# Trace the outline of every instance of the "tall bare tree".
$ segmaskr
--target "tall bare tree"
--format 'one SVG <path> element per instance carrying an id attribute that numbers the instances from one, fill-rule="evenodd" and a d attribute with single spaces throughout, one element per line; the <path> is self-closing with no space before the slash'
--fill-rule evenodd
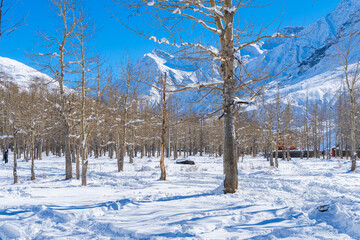
<path id="1" fill-rule="evenodd" d="M 224 150 L 223 161 L 223 171 L 225 176 L 224 183 L 224 193 L 235 193 L 238 187 L 238 174 L 235 150 L 234 121 L 234 106 L 237 102 L 235 99 L 236 91 L 244 92 L 246 87 L 248 87 L 253 81 L 245 77 L 240 77 L 235 75 L 235 67 L 238 60 L 239 66 L 243 66 L 240 59 L 236 58 L 236 52 L 241 49 L 271 36 L 263 36 L 263 29 L 257 34 L 248 42 L 236 42 L 236 40 L 241 38 L 241 32 L 238 36 L 234 32 L 241 29 L 236 29 L 237 24 L 235 17 L 239 10 L 251 6 L 251 1 L 239 1 L 228 0 L 218 1 L 214 0 L 204 1 L 180 0 L 133 0 L 129 1 L 121 0 L 112 0 L 115 2 L 130 9 L 133 8 L 138 9 L 132 12 L 142 14 L 147 11 L 152 14 L 155 11 L 160 24 L 166 32 L 169 32 L 169 39 L 146 35 L 143 31 L 137 31 L 128 24 L 122 22 L 118 19 L 124 26 L 137 33 L 158 43 L 162 43 L 176 47 L 193 47 L 203 52 L 215 59 L 219 61 L 220 69 L 220 76 L 222 80 L 220 87 L 222 94 L 222 103 L 224 126 L 224 133 L 223 146 Z M 219 49 L 204 45 L 199 42 L 186 42 L 182 40 L 181 31 L 183 22 L 177 20 L 183 20 L 188 21 L 188 24 L 204 29 L 213 35 L 217 40 L 219 45 Z M 176 36 L 176 32 L 180 34 Z"/>
<path id="2" fill-rule="evenodd" d="M 81 104 L 80 111 L 80 137 L 81 159 L 82 173 L 81 175 L 82 185 L 85 186 L 87 185 L 87 171 L 88 167 L 87 150 L 88 138 L 92 129 L 92 125 L 86 119 L 86 103 L 87 83 L 89 80 L 88 73 L 89 75 L 91 61 L 88 56 L 88 49 L 87 44 L 93 35 L 92 24 L 88 20 L 86 16 L 82 6 L 78 12 L 78 19 L 75 31 L 75 35 L 77 40 L 75 44 L 77 51 L 77 55 L 80 57 L 76 57 L 77 61 L 75 62 L 79 65 L 81 78 L 81 93 L 80 100 Z"/>
<path id="3" fill-rule="evenodd" d="M 58 30 L 53 36 L 45 33 L 41 33 L 41 37 L 45 42 L 47 52 L 34 55 L 39 57 L 34 59 L 39 65 L 47 68 L 52 74 L 54 78 L 59 84 L 59 103 L 55 103 L 55 106 L 58 111 L 64 141 L 65 159 L 65 179 L 72 179 L 72 164 L 70 150 L 70 123 L 68 117 L 71 110 L 67 101 L 69 93 L 65 91 L 66 88 L 64 84 L 66 78 L 71 71 L 70 67 L 74 60 L 70 50 L 69 51 L 71 38 L 73 38 L 75 29 L 77 22 L 76 10 L 77 0 L 49 0 L 59 20 Z"/>
<path id="4" fill-rule="evenodd" d="M 266 137 L 265 135 L 267 151 L 269 155 L 267 157 L 269 161 L 271 167 L 275 167 L 274 160 L 273 152 L 274 150 L 274 131 L 275 119 L 276 119 L 274 106 L 269 101 L 268 103 L 265 99 L 264 93 L 261 97 L 261 106 L 259 107 L 260 113 L 259 119 L 265 132 L 266 132 Z M 276 146 L 278 145 L 277 143 Z"/>
<path id="5" fill-rule="evenodd" d="M 339 52 L 343 61 L 342 63 L 343 65 L 344 77 L 345 85 L 349 95 L 350 101 L 350 123 L 351 127 L 350 131 L 351 147 L 351 160 L 352 162 L 351 167 L 351 171 L 356 171 L 356 157 L 357 153 L 356 152 L 357 148 L 356 143 L 356 101 L 357 99 L 356 88 L 360 87 L 357 85 L 360 81 L 360 58 L 354 60 L 352 57 L 354 49 L 360 44 L 360 40 L 356 38 L 360 35 L 359 31 L 355 32 L 351 32 L 348 41 L 344 46 L 344 49 L 340 49 Z"/>
<path id="6" fill-rule="evenodd" d="M 161 90 L 162 95 L 161 102 L 162 110 L 161 139 L 161 144 L 160 149 L 161 153 L 160 158 L 160 166 L 161 174 L 160 179 L 162 180 L 166 180 L 166 173 L 164 159 L 165 161 L 165 143 L 166 145 L 165 139 L 167 124 L 167 94 L 166 90 L 167 86 L 167 76 L 165 72 L 165 75 L 161 77 L 162 92 Z"/>

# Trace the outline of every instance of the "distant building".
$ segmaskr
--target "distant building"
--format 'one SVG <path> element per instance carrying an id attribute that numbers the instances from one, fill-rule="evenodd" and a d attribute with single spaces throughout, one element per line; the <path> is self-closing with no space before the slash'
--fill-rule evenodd
<path id="1" fill-rule="evenodd" d="M 331 154 L 333 157 L 340 156 L 340 155 L 344 157 L 349 156 L 350 156 L 350 150 L 351 152 L 350 146 L 347 146 L 344 150 L 344 147 L 341 151 L 339 145 L 336 146 L 332 147 L 331 152 Z M 358 157 L 360 156 L 360 145 L 358 145 L 356 150 L 357 154 L 357 158 Z"/>

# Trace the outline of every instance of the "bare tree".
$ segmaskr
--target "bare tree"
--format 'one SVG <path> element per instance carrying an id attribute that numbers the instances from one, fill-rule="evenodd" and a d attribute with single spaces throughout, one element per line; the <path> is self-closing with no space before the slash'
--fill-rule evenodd
<path id="1" fill-rule="evenodd" d="M 276 103 L 276 129 L 275 146 L 275 167 L 277 168 L 279 167 L 278 160 L 279 142 L 279 137 L 281 129 L 281 123 L 282 113 L 280 107 L 281 109 L 280 102 L 280 97 L 279 88 L 277 92 Z"/>
<path id="2" fill-rule="evenodd" d="M 68 73 L 71 72 L 70 66 L 73 60 L 69 50 L 70 46 L 70 41 L 74 34 L 75 28 L 77 24 L 77 18 L 75 8 L 78 0 L 50 0 L 51 3 L 59 19 L 59 28 L 56 35 L 52 36 L 45 33 L 41 33 L 41 37 L 46 43 L 46 50 L 50 52 L 37 54 L 35 60 L 40 66 L 47 68 L 51 72 L 55 79 L 59 84 L 59 103 L 55 103 L 54 105 L 58 111 L 63 134 L 65 153 L 65 169 L 66 179 L 72 179 L 72 166 L 70 150 L 70 123 L 68 117 L 71 110 L 67 101 L 68 99 L 69 92 L 65 92 L 66 87 L 64 86 L 64 82 Z"/>
<path id="3" fill-rule="evenodd" d="M 161 140 L 161 145 L 160 149 L 161 153 L 160 158 L 160 167 L 161 173 L 160 180 L 166 180 L 166 173 L 164 159 L 165 161 L 165 143 L 166 145 L 165 139 L 167 124 L 167 95 L 167 76 L 165 72 L 164 77 L 161 77 L 160 81 L 162 86 L 162 92 L 161 90 L 162 96 L 161 101 L 162 111 Z"/>
<path id="4" fill-rule="evenodd" d="M 81 158 L 82 173 L 81 175 L 82 185 L 85 186 L 87 185 L 87 171 L 88 167 L 87 150 L 88 138 L 92 129 L 92 125 L 85 119 L 86 115 L 85 111 L 86 107 L 86 98 L 88 75 L 91 62 L 87 55 L 88 54 L 88 50 L 87 46 L 86 46 L 93 34 L 92 25 L 87 20 L 87 18 L 84 14 L 83 9 L 80 9 L 78 15 L 79 20 L 77 22 L 77 26 L 75 30 L 75 34 L 77 41 L 75 45 L 79 56 L 76 61 L 80 68 L 81 80 L 81 95 L 80 99 L 81 103 L 80 126 L 80 136 Z"/>
<path id="5" fill-rule="evenodd" d="M 309 159 L 310 155 L 310 148 L 309 133 L 310 129 L 309 128 L 309 96 L 308 91 L 307 89 L 306 96 L 306 105 L 304 121 L 304 125 L 305 143 L 305 147 L 307 159 Z"/>
<path id="6" fill-rule="evenodd" d="M 136 114 L 131 115 L 131 112 L 135 107 L 137 91 L 137 86 L 135 83 L 135 70 L 129 58 L 127 60 L 127 65 L 121 69 L 122 78 L 125 90 L 121 95 L 120 102 L 119 101 L 121 114 L 120 121 L 120 128 L 118 134 L 118 153 L 117 155 L 118 171 L 123 171 L 124 167 L 124 161 L 126 150 L 128 144 L 128 140 L 127 136 L 131 126 L 140 121 L 137 119 L 135 119 Z"/>
<path id="7" fill-rule="evenodd" d="M 354 64 L 351 58 L 354 50 L 360 44 L 360 40 L 356 39 L 360 32 L 354 32 L 356 33 L 351 32 L 348 42 L 344 45 L 344 49 L 339 50 L 339 52 L 343 61 L 343 65 L 344 77 L 345 85 L 349 95 L 350 101 L 350 123 L 351 127 L 350 131 L 351 147 L 351 160 L 352 162 L 351 167 L 351 171 L 356 171 L 356 154 L 357 156 L 356 149 L 356 115 L 356 88 L 360 80 L 360 58 L 356 59 Z"/>
<path id="8" fill-rule="evenodd" d="M 204 1 L 180 0 L 161 0 L 157 1 L 149 0 L 134 0 L 130 1 L 120 0 L 112 0 L 115 2 L 130 9 L 135 8 L 134 14 L 138 13 L 143 14 L 143 10 L 153 13 L 156 12 L 157 19 L 165 31 L 169 32 L 170 38 L 160 38 L 148 35 L 142 31 L 137 31 L 127 24 L 118 19 L 124 26 L 133 31 L 135 31 L 141 35 L 158 43 L 162 43 L 176 47 L 193 47 L 203 52 L 220 63 L 220 76 L 223 82 L 215 84 L 221 89 L 223 105 L 222 103 L 224 126 L 224 132 L 223 147 L 224 151 L 223 160 L 223 169 L 225 177 L 224 182 L 224 193 L 235 193 L 238 187 L 238 175 L 235 148 L 234 123 L 234 105 L 238 103 L 235 99 L 236 91 L 243 93 L 245 89 L 249 89 L 249 85 L 254 82 L 254 78 L 235 75 L 235 68 L 238 61 L 238 67 L 243 67 L 241 59 L 236 58 L 236 52 L 241 49 L 271 36 L 263 36 L 264 28 L 257 34 L 253 35 L 250 41 L 243 43 L 235 42 L 245 36 L 240 29 L 236 29 L 236 24 L 235 17 L 241 8 L 245 8 L 251 6 L 251 1 L 236 1 L 230 0 L 218 1 L 214 0 Z M 176 20 L 187 20 L 192 25 L 203 28 L 212 34 L 218 39 L 219 49 L 204 45 L 198 42 L 185 42 L 180 34 L 182 22 Z M 248 35 L 246 39 L 250 39 Z"/>
<path id="9" fill-rule="evenodd" d="M 291 157 L 290 156 L 290 148 L 289 144 L 293 142 L 293 138 L 291 130 L 292 121 L 293 111 L 292 113 L 291 103 L 291 99 L 287 99 L 287 104 L 284 110 L 284 126 L 285 134 L 284 138 L 285 142 L 286 156 L 287 161 L 290 161 Z"/>
<path id="10" fill-rule="evenodd" d="M 266 143 L 265 143 L 268 154 L 267 157 L 271 167 L 275 167 L 274 160 L 273 152 L 274 148 L 274 133 L 275 117 L 276 119 L 275 112 L 276 114 L 274 107 L 271 103 L 266 101 L 265 98 L 264 94 L 261 95 L 261 99 L 260 114 L 259 119 L 266 133 L 265 135 Z M 276 148 L 277 146 L 279 144 L 276 144 Z"/>

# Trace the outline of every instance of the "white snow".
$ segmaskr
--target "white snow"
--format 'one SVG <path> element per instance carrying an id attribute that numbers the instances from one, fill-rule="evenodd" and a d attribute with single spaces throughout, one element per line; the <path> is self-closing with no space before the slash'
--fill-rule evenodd
<path id="1" fill-rule="evenodd" d="M 42 81 L 44 82 L 49 90 L 55 90 L 59 88 L 59 84 L 47 75 L 36 70 L 17 61 L 4 57 L 0 57 L 0 74 L 4 74 L 6 78 L 5 77 L 5 82 L 9 82 L 17 86 L 24 91 L 28 91 L 32 85 L 38 85 Z M 0 82 L 0 86 L 6 83 Z"/>
<path id="2" fill-rule="evenodd" d="M 0 138 L 1 139 L 13 138 L 13 136 L 11 135 L 1 135 Z"/>
<path id="3" fill-rule="evenodd" d="M 181 10 L 178 8 L 176 8 L 173 12 L 174 14 L 179 13 L 177 14 L 181 14 Z"/>
<path id="4" fill-rule="evenodd" d="M 54 156 L 35 161 L 36 181 L 30 181 L 30 164 L 20 159 L 18 165 L 19 184 L 12 184 L 12 152 L 8 164 L 0 163 L 0 239 L 38 239 L 59 238 L 82 239 L 166 239 L 170 238 L 213 239 L 360 239 L 360 178 L 359 171 L 349 173 L 350 161 L 345 159 L 323 160 L 319 159 L 280 161 L 280 169 L 270 168 L 266 159 L 246 157 L 243 163 L 239 161 L 239 191 L 234 194 L 222 195 L 222 159 L 210 157 L 190 157 L 197 165 L 179 165 L 173 160 L 165 159 L 168 181 L 160 181 L 159 158 L 134 158 L 134 164 L 130 164 L 126 158 L 124 172 L 116 172 L 116 160 L 103 157 L 96 159 L 89 159 L 88 186 L 81 188 L 79 180 L 64 181 L 64 159 Z M 322 213 L 317 209 L 328 204 L 328 211 Z"/>

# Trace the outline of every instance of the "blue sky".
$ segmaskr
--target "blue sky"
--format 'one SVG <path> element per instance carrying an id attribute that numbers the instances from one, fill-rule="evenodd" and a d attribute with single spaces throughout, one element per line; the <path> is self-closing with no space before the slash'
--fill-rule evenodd
<path id="1" fill-rule="evenodd" d="M 105 6 L 125 21 L 128 14 L 126 11 L 113 4 L 111 0 L 84 0 L 86 6 L 89 14 L 99 30 L 93 42 L 94 50 L 102 54 L 112 65 L 122 61 L 127 52 L 133 59 L 139 59 L 145 54 L 160 46 L 149 40 L 142 38 L 136 34 L 126 29 L 113 18 L 111 16 Z M 17 6 L 15 14 L 19 16 L 26 15 L 26 24 L 20 28 L 9 37 L 4 37 L 0 43 L 0 55 L 6 57 L 12 58 L 29 65 L 35 67 L 31 60 L 27 57 L 27 53 L 31 53 L 36 47 L 36 42 L 38 41 L 37 32 L 41 31 L 46 32 L 51 31 L 54 27 L 54 14 L 51 10 L 50 5 L 48 0 L 20 0 L 23 2 Z M 268 8 L 242 11 L 240 16 L 248 21 L 261 22 L 269 22 L 277 15 L 284 4 L 283 10 L 281 14 L 282 26 L 305 26 L 322 17 L 336 8 L 340 0 L 288 0 L 284 1 L 280 0 Z M 143 23 L 132 17 L 131 24 L 134 26 L 139 26 Z"/>

